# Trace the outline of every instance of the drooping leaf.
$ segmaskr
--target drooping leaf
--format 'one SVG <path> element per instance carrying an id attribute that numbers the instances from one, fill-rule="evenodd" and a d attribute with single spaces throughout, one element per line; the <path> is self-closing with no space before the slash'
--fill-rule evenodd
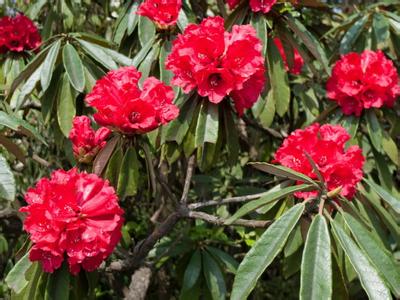
<path id="1" fill-rule="evenodd" d="M 94 59 L 99 63 L 105 67 L 109 69 L 117 69 L 117 66 L 113 59 L 99 47 L 96 44 L 92 43 L 79 39 L 78 40 L 79 42 L 82 46 L 85 51 Z"/>
<path id="2" fill-rule="evenodd" d="M 207 251 L 209 251 L 211 255 L 213 255 L 215 259 L 224 265 L 228 271 L 234 274 L 235 274 L 239 264 L 232 256 L 225 252 L 217 248 L 211 246 L 207 246 Z"/>
<path id="3" fill-rule="evenodd" d="M 371 140 L 372 144 L 376 150 L 380 152 L 382 149 L 382 140 L 383 136 L 382 129 L 380 125 L 376 115 L 373 109 L 368 109 L 370 110 L 367 110 L 365 115 L 366 117 L 368 133 Z"/>
<path id="4" fill-rule="evenodd" d="M 369 231 L 354 218 L 349 214 L 345 212 L 343 215 L 345 221 L 359 245 L 365 252 L 370 259 L 370 261 L 381 274 L 386 281 L 390 285 L 392 290 L 396 297 L 400 297 L 400 269 L 397 263 L 389 252 L 378 242 L 376 240 Z"/>
<path id="5" fill-rule="evenodd" d="M 304 204 L 298 204 L 290 209 L 271 225 L 261 236 L 246 255 L 239 267 L 236 274 L 231 295 L 231 300 L 242 300 L 246 298 L 254 288 L 258 279 L 273 260 L 283 248 L 286 241 L 290 233 L 293 229 L 300 218 L 305 208 Z"/>
<path id="6" fill-rule="evenodd" d="M 400 214 L 400 200 L 394 196 L 389 192 L 371 180 L 364 178 L 364 180 L 378 195 L 398 213 Z"/>
<path id="7" fill-rule="evenodd" d="M 5 281 L 8 287 L 13 290 L 16 294 L 19 294 L 28 284 L 28 282 L 25 276 L 26 272 L 32 267 L 32 263 L 29 259 L 29 252 L 28 252 L 19 260 L 9 272 L 6 276 Z M 1 155 L 0 157 L 0 165 L 1 163 Z M 2 170 L 1 167 L 0 170 Z"/>
<path id="8" fill-rule="evenodd" d="M 374 268 L 362 251 L 358 248 L 356 244 L 350 237 L 341 227 L 336 221 L 331 222 L 333 230 L 337 239 L 350 261 L 352 265 L 357 273 L 360 280 L 361 284 L 371 300 L 376 300 L 391 299 L 391 295 L 390 292 L 383 281 L 380 277 L 377 270 Z"/>
<path id="9" fill-rule="evenodd" d="M 182 290 L 188 290 L 192 288 L 194 286 L 198 279 L 201 272 L 202 266 L 202 256 L 199 250 L 196 250 L 191 257 L 191 258 L 187 266 L 184 274 Z"/>
<path id="10" fill-rule="evenodd" d="M 331 299 L 332 297 L 332 266 L 330 240 L 328 228 L 325 218 L 320 215 L 314 216 L 314 218 L 309 229 L 303 253 L 301 267 L 300 299 L 308 300 Z"/>
<path id="11" fill-rule="evenodd" d="M 391 137 L 386 131 L 383 131 L 382 146 L 382 147 L 384 151 L 392 161 L 395 164 L 399 167 L 400 167 L 400 155 L 399 150 L 396 144 Z"/>
<path id="12" fill-rule="evenodd" d="M 14 176 L 5 158 L 0 154 L 0 197 L 9 201 L 13 201 L 15 198 L 16 189 Z"/>
<path id="13" fill-rule="evenodd" d="M 120 136 L 115 136 L 108 141 L 106 145 L 97 155 L 93 163 L 93 167 L 92 172 L 100 177 L 103 172 L 104 169 L 107 165 L 112 154 L 113 154 L 114 150 L 118 143 L 120 139 Z"/>
<path id="14" fill-rule="evenodd" d="M 216 144 L 218 137 L 219 126 L 219 122 L 218 105 L 212 103 L 207 100 L 202 102 L 200 112 L 198 119 L 196 130 L 196 138 L 195 143 L 196 147 L 200 147 L 205 143 L 209 143 Z"/>
<path id="15" fill-rule="evenodd" d="M 373 22 L 372 26 L 376 41 L 377 41 L 377 45 L 379 49 L 382 49 L 388 41 L 390 36 L 390 34 L 389 27 L 390 27 L 388 19 L 382 14 L 378 13 L 374 13 L 373 18 Z"/>
<path id="16" fill-rule="evenodd" d="M 67 43 L 63 49 L 63 64 L 71 84 L 78 92 L 83 92 L 85 85 L 85 79 L 83 67 L 82 62 L 76 50 L 73 45 Z"/>
<path id="17" fill-rule="evenodd" d="M 139 16 L 138 32 L 139 36 L 140 43 L 142 46 L 146 45 L 149 41 L 153 39 L 156 33 L 156 29 L 154 24 L 151 20 L 146 17 L 143 16 Z"/>
<path id="18" fill-rule="evenodd" d="M 60 268 L 50 275 L 47 283 L 45 295 L 45 300 L 68 300 L 70 291 L 70 278 L 71 276 L 68 270 L 67 264 L 64 262 L 61 268 Z"/>
<path id="19" fill-rule="evenodd" d="M 222 300 L 226 298 L 226 289 L 225 280 L 223 276 L 222 272 L 218 264 L 211 255 L 206 252 L 208 251 L 202 251 L 202 258 L 203 272 L 207 286 L 211 294 L 213 300 Z"/>
<path id="20" fill-rule="evenodd" d="M 352 27 L 346 32 L 341 41 L 340 46 L 340 52 L 341 54 L 345 54 L 351 51 L 352 47 L 357 39 L 361 33 L 364 27 L 370 16 L 369 14 L 366 14 L 354 23 Z"/>
<path id="21" fill-rule="evenodd" d="M 51 47 L 42 65 L 40 77 L 41 86 L 43 91 L 47 90 L 51 80 L 55 66 L 56 61 L 59 54 L 59 52 L 61 44 L 61 39 L 58 39 Z"/>
<path id="22" fill-rule="evenodd" d="M 137 192 L 139 181 L 139 162 L 137 156 L 136 150 L 131 146 L 126 152 L 123 159 L 118 180 L 118 186 L 117 190 L 118 194 L 121 198 L 128 196 L 134 196 Z"/>
<path id="23" fill-rule="evenodd" d="M 75 97 L 71 89 L 70 83 L 67 74 L 65 73 L 62 80 L 62 84 L 60 94 L 58 101 L 57 113 L 58 121 L 61 131 L 67 138 L 72 127 L 72 121 L 75 116 L 76 110 Z"/>

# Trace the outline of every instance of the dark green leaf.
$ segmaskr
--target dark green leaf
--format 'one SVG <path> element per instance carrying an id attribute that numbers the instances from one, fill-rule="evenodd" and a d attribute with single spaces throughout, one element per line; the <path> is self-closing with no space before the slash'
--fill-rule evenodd
<path id="1" fill-rule="evenodd" d="M 391 137 L 386 131 L 383 131 L 382 147 L 384 151 L 393 162 L 394 163 L 399 167 L 400 167 L 400 154 L 398 148 L 396 144 Z"/>
<path id="2" fill-rule="evenodd" d="M 92 172 L 100 177 L 103 172 L 103 171 L 107 164 L 114 150 L 120 139 L 120 136 L 115 136 L 108 141 L 106 145 L 97 155 L 93 163 L 93 168 Z"/>
<path id="3" fill-rule="evenodd" d="M 146 43 L 142 48 L 135 56 L 132 60 L 132 65 L 138 68 L 138 67 L 141 63 L 147 56 L 147 55 L 153 46 L 155 41 L 155 37 L 154 37 Z"/>
<path id="4" fill-rule="evenodd" d="M 127 34 L 130 35 L 132 34 L 138 23 L 139 19 L 138 13 L 137 15 L 136 12 L 139 5 L 139 3 L 134 2 L 131 6 L 127 13 L 128 13 L 127 26 Z"/>
<path id="5" fill-rule="evenodd" d="M 370 232 L 348 213 L 343 213 L 344 219 L 356 240 L 362 249 L 363 249 L 370 259 L 370 261 L 381 274 L 391 287 L 396 297 L 400 297 L 400 269 L 397 263 L 389 252 L 377 242 Z"/>
<path id="6" fill-rule="evenodd" d="M 365 15 L 354 23 L 352 27 L 346 32 L 341 41 L 340 46 L 340 52 L 341 54 L 345 54 L 351 51 L 352 47 L 357 39 L 361 33 L 364 27 L 370 16 L 368 13 L 367 15 Z"/>
<path id="7" fill-rule="evenodd" d="M 196 250 L 193 254 L 186 268 L 184 275 L 182 290 L 188 290 L 192 288 L 194 286 L 198 279 L 202 268 L 202 265 L 201 254 L 199 250 Z"/>
<path id="8" fill-rule="evenodd" d="M 377 118 L 374 110 L 372 109 L 368 109 L 370 110 L 367 110 L 365 115 L 366 117 L 368 133 L 371 140 L 372 144 L 376 150 L 381 151 L 382 149 L 382 140 L 383 136 L 381 127 Z"/>
<path id="9" fill-rule="evenodd" d="M 140 44 L 143 46 L 147 44 L 148 42 L 154 38 L 156 33 L 156 29 L 153 22 L 149 19 L 148 18 L 143 16 L 139 16 L 139 23 L 138 28 Z"/>
<path id="10" fill-rule="evenodd" d="M 235 274 L 239 264 L 232 256 L 225 252 L 211 246 L 208 246 L 207 249 L 214 257 L 215 259 L 223 264 L 229 272 Z"/>
<path id="11" fill-rule="evenodd" d="M 301 276 L 300 299 L 308 300 L 331 299 L 332 295 L 332 266 L 331 255 L 330 238 L 327 224 L 325 218 L 320 215 L 314 216 L 314 218 L 309 229 L 302 258 L 301 271 Z"/>
<path id="12" fill-rule="evenodd" d="M 64 136 L 68 137 L 70 131 L 72 127 L 72 122 L 76 112 L 75 103 L 75 98 L 71 89 L 70 83 L 67 74 L 65 73 L 62 80 L 62 85 L 59 99 L 58 100 L 57 115 L 60 128 Z"/>
<path id="13" fill-rule="evenodd" d="M 224 278 L 221 270 L 218 264 L 207 251 L 202 251 L 203 272 L 206 282 L 208 288 L 211 294 L 213 300 L 226 299 L 226 287 Z"/>
<path id="14" fill-rule="evenodd" d="M 376 41 L 377 41 L 377 45 L 380 49 L 384 47 L 387 43 L 389 39 L 390 35 L 389 26 L 389 22 L 387 18 L 382 14 L 378 13 L 374 13 L 373 18 L 373 22 L 372 26 Z"/>
<path id="15" fill-rule="evenodd" d="M 285 213 L 268 228 L 257 241 L 246 255 L 238 268 L 234 282 L 231 296 L 231 300 L 242 300 L 246 298 L 254 288 L 258 279 L 273 260 L 283 248 L 290 233 L 293 229 L 300 218 L 304 210 L 304 204 L 297 204 Z"/>
<path id="16" fill-rule="evenodd" d="M 81 44 L 83 48 L 91 57 L 104 66 L 109 69 L 116 69 L 118 68 L 116 64 L 112 58 L 99 47 L 95 44 L 79 39 L 78 40 L 80 44 Z"/>
<path id="17" fill-rule="evenodd" d="M 71 44 L 67 43 L 63 49 L 63 61 L 64 67 L 66 71 L 72 86 L 79 92 L 83 92 L 85 85 L 85 79 L 83 67 L 82 62 L 75 48 Z"/>
<path id="18" fill-rule="evenodd" d="M 122 198 L 128 196 L 132 196 L 136 195 L 139 181 L 139 162 L 137 156 L 136 150 L 131 146 L 126 152 L 123 159 L 121 166 L 118 182 L 118 189 L 117 187 L 118 195 Z"/>
<path id="19" fill-rule="evenodd" d="M 218 138 L 219 124 L 219 120 L 218 105 L 212 103 L 207 100 L 204 100 L 201 105 L 201 108 L 197 123 L 196 132 L 195 146 L 200 147 L 206 143 L 210 143 L 215 144 Z"/>
<path id="20" fill-rule="evenodd" d="M 390 292 L 380 277 L 377 271 L 371 264 L 367 258 L 350 237 L 334 220 L 331 224 L 336 237 L 358 275 L 358 276 L 363 287 L 371 300 L 376 300 L 391 299 L 391 295 Z"/>
<path id="21" fill-rule="evenodd" d="M 64 262 L 61 268 L 60 268 L 50 275 L 47 283 L 45 296 L 45 300 L 69 300 L 70 280 L 70 274 L 68 270 L 67 264 Z"/>
<path id="22" fill-rule="evenodd" d="M 388 204 L 393 208 L 393 210 L 400 214 L 400 200 L 394 196 L 389 192 L 383 188 L 372 181 L 365 178 L 364 180 L 380 197 Z"/>

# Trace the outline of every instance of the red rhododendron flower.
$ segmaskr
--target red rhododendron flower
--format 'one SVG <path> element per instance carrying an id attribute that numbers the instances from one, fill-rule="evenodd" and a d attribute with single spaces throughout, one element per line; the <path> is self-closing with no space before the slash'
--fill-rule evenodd
<path id="1" fill-rule="evenodd" d="M 111 132 L 108 128 L 104 127 L 99 128 L 97 131 L 94 131 L 91 125 L 90 119 L 86 116 L 79 116 L 74 118 L 73 122 L 73 126 L 70 132 L 69 137 L 72 143 L 74 155 L 78 162 L 85 163 L 90 163 L 101 149 L 106 145 L 106 140 L 111 133 Z"/>
<path id="2" fill-rule="evenodd" d="M 14 17 L 5 16 L 0 19 L 0 53 L 13 52 L 21 52 L 34 49 L 40 46 L 41 42 L 41 38 L 37 28 L 33 22 L 27 17 L 21 14 L 18 14 Z"/>
<path id="3" fill-rule="evenodd" d="M 182 0 L 146 0 L 138 7 L 137 14 L 147 17 L 154 22 L 160 27 L 165 27 L 170 26 L 176 24 L 178 17 L 182 4 Z"/>
<path id="4" fill-rule="evenodd" d="M 295 130 L 283 143 L 275 154 L 275 161 L 285 166 L 308 176 L 313 179 L 318 178 L 308 160 L 305 153 L 309 154 L 316 164 L 327 185 L 329 191 L 341 188 L 340 194 L 350 200 L 355 194 L 355 187 L 359 183 L 363 176 L 362 168 L 365 160 L 361 150 L 358 146 L 351 146 L 345 149 L 345 144 L 351 137 L 344 128 L 338 125 L 323 125 L 315 124 L 303 129 Z M 307 199 L 318 195 L 317 191 L 301 192 L 294 193 L 296 197 Z"/>
<path id="5" fill-rule="evenodd" d="M 169 122 L 178 116 L 179 110 L 172 102 L 174 98 L 174 93 L 171 87 L 167 86 L 156 78 L 152 77 L 148 78 L 144 81 L 142 91 L 137 84 L 142 74 L 133 67 L 124 67 L 117 70 L 112 70 L 105 76 L 97 81 L 93 89 L 86 97 L 86 102 L 97 109 L 97 113 L 94 116 L 95 121 L 102 126 L 107 126 L 127 134 L 145 133 L 153 130 L 161 125 Z"/>
<path id="6" fill-rule="evenodd" d="M 276 3 L 276 0 L 250 0 L 250 4 L 249 2 L 252 11 L 255 12 L 260 12 L 267 13 L 271 10 L 272 6 Z M 240 0 L 226 0 L 226 2 L 228 5 L 230 9 L 234 9 L 240 2 Z"/>
<path id="7" fill-rule="evenodd" d="M 29 233 L 33 246 L 30 251 L 29 257 L 31 261 L 39 261 L 45 272 L 52 272 L 60 267 L 65 258 L 68 262 L 71 273 L 77 274 L 81 267 L 88 271 L 93 271 L 111 254 L 121 237 L 121 229 L 123 222 L 123 211 L 118 204 L 118 200 L 114 188 L 106 181 L 94 174 L 80 173 L 75 168 L 68 171 L 60 170 L 53 172 L 50 179 L 46 178 L 39 180 L 35 187 L 29 189 L 24 197 L 29 205 L 19 210 L 28 214 L 24 222 L 24 229 Z"/>
<path id="8" fill-rule="evenodd" d="M 384 106 L 393 107 L 394 103 L 400 92 L 399 78 L 396 69 L 391 60 L 387 59 L 382 51 L 375 51 L 365 50 L 362 54 L 354 53 L 350 53 L 342 56 L 340 60 L 336 62 L 330 78 L 327 83 L 327 97 L 338 103 L 342 109 L 344 114 L 360 116 L 363 110 L 373 107 L 378 108 Z"/>
<path id="9" fill-rule="evenodd" d="M 274 42 L 277 47 L 279 51 L 285 66 L 285 69 L 294 75 L 299 75 L 301 72 L 302 68 L 304 64 L 304 61 L 297 49 L 293 48 L 293 65 L 289 70 L 286 54 L 283 47 L 281 40 L 278 38 L 274 38 Z"/>
<path id="10" fill-rule="evenodd" d="M 244 110 L 251 107 L 257 100 L 265 84 L 265 73 L 261 42 L 257 37 L 255 29 L 249 25 L 233 26 L 231 33 L 224 31 L 224 20 L 220 17 L 211 17 L 203 20 L 200 25 L 190 24 L 174 43 L 171 54 L 167 57 L 166 68 L 174 72 L 173 84 L 180 86 L 186 94 L 196 88 L 199 95 L 203 97 L 208 97 L 212 103 L 220 103 L 227 95 L 232 97 L 239 115 L 243 114 Z"/>

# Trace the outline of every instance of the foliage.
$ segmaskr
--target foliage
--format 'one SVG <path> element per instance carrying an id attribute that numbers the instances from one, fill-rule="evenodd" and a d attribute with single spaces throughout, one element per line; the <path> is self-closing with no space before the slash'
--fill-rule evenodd
<path id="1" fill-rule="evenodd" d="M 131 277 L 142 267 L 150 267 L 152 275 L 144 289 L 148 299 L 246 299 L 366 299 L 400 298 L 400 106 L 365 109 L 360 117 L 344 115 L 339 107 L 326 97 L 326 84 L 334 64 L 343 53 L 382 50 L 400 71 L 400 6 L 397 1 L 278 1 L 269 14 L 253 13 L 245 0 L 231 11 L 222 0 L 184 1 L 176 26 L 162 29 L 145 17 L 135 14 L 140 1 L 39 0 L 35 1 L 1 1 L 1 15 L 22 11 L 39 25 L 43 43 L 39 50 L 17 54 L 0 54 L 0 270 L 2 279 L 0 297 L 16 299 L 121 299 L 134 285 Z M 117 192 L 126 217 L 121 241 L 109 259 L 96 272 L 82 272 L 77 276 L 70 275 L 65 264 L 52 274 L 44 273 L 38 263 L 28 261 L 27 254 L 31 245 L 22 228 L 23 217 L 17 210 L 26 204 L 23 195 L 36 181 L 56 169 L 69 169 L 75 166 L 108 179 Z M 187 94 L 171 84 L 173 74 L 164 67 L 176 36 L 191 23 L 199 23 L 205 16 L 224 16 L 227 31 L 235 24 L 252 24 L 262 42 L 267 74 L 266 88 L 254 106 L 239 118 L 228 101 L 213 104 L 193 91 Z M 152 75 L 174 88 L 176 105 L 180 108 L 180 116 L 168 124 L 146 134 L 131 137 L 115 132 L 90 166 L 75 161 L 69 136 L 74 116 L 93 114 L 94 110 L 85 104 L 85 95 L 91 91 L 96 81 L 109 71 L 123 66 L 135 66 L 142 74 L 142 81 Z M 275 152 L 290 133 L 317 122 L 342 125 L 351 136 L 350 145 L 359 145 L 365 157 L 364 177 L 351 201 L 340 196 L 340 191 L 328 191 L 322 178 L 315 179 L 272 162 Z M 301 75 L 287 73 L 294 63 L 294 48 L 305 61 Z M 318 197 L 304 201 L 293 196 L 296 192 L 318 190 Z M 277 37 L 282 41 L 286 62 L 273 41 Z M 315 163 L 309 158 L 316 174 Z"/>

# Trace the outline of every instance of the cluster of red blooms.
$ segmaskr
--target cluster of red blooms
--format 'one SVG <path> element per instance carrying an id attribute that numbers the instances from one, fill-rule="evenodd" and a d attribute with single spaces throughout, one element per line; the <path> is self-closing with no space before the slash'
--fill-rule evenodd
<path id="1" fill-rule="evenodd" d="M 46 178 L 41 179 L 34 188 L 30 188 L 24 197 L 29 205 L 19 210 L 28 214 L 24 222 L 24 229 L 30 234 L 30 238 L 34 245 L 30 251 L 29 257 L 31 261 L 40 261 L 45 272 L 52 272 L 60 267 L 66 257 L 71 274 L 77 274 L 82 268 L 88 271 L 93 271 L 111 254 L 121 237 L 121 229 L 123 222 L 123 210 L 119 207 L 118 200 L 113 187 L 106 181 L 94 174 L 80 173 L 75 168 L 68 171 L 60 170 L 53 172 L 50 179 Z"/>
<path id="2" fill-rule="evenodd" d="M 361 150 L 358 146 L 350 146 L 345 151 L 345 144 L 351 137 L 342 126 L 336 125 L 323 125 L 315 124 L 303 129 L 295 130 L 283 143 L 275 154 L 275 161 L 285 166 L 308 176 L 313 179 L 318 179 L 305 153 L 309 154 L 316 164 L 318 169 L 323 177 L 329 191 L 341 188 L 340 194 L 350 200 L 355 194 L 355 187 L 359 183 L 363 176 L 362 168 L 365 160 Z M 317 196 L 317 191 L 301 192 L 294 193 L 296 197 L 305 199 Z"/>
<path id="3" fill-rule="evenodd" d="M 264 59 L 261 53 L 262 49 L 261 41 L 257 38 L 255 29 L 249 25 L 234 26 L 231 33 L 224 31 L 224 19 L 220 17 L 211 17 L 203 20 L 200 25 L 190 24 L 185 30 L 174 42 L 172 50 L 166 61 L 166 68 L 175 73 L 172 83 L 179 86 L 187 93 L 197 87 L 198 94 L 203 97 L 208 97 L 212 103 L 220 103 L 228 94 L 233 99 L 237 111 L 240 116 L 246 108 L 250 108 L 257 100 L 265 84 L 265 78 Z"/>
<path id="4" fill-rule="evenodd" d="M 178 17 L 182 4 L 182 0 L 145 0 L 139 7 L 136 13 L 143 16 L 147 17 L 154 22 L 160 27 L 163 28 L 174 25 L 176 24 Z"/>
<path id="5" fill-rule="evenodd" d="M 90 119 L 86 116 L 79 116 L 74 118 L 73 122 L 73 126 L 70 132 L 69 137 L 72 143 L 74 155 L 78 162 L 83 163 L 90 163 L 101 149 L 106 145 L 106 140 L 111 133 L 109 129 L 105 127 L 101 127 L 96 131 L 91 127 L 91 123 Z"/>
<path id="6" fill-rule="evenodd" d="M 250 0 L 250 5 L 251 9 L 253 12 L 257 12 L 268 13 L 276 2 L 278 1 L 276 0 Z M 240 2 L 240 0 L 226 0 L 226 2 L 228 5 L 230 9 L 234 9 Z"/>
<path id="7" fill-rule="evenodd" d="M 274 42 L 277 47 L 279 51 L 285 66 L 286 71 L 288 71 L 292 74 L 295 75 L 299 75 L 301 72 L 303 65 L 304 65 L 304 61 L 300 54 L 298 50 L 294 48 L 293 51 L 293 65 L 289 68 L 286 55 L 281 40 L 278 38 L 274 38 Z"/>
<path id="8" fill-rule="evenodd" d="M 86 102 L 91 106 L 97 109 L 97 113 L 94 116 L 95 121 L 102 126 L 106 126 L 120 131 L 125 134 L 139 134 L 146 133 L 153 130 L 163 124 L 165 124 L 174 119 L 179 115 L 179 109 L 172 102 L 174 98 L 174 93 L 171 87 L 167 86 L 163 83 L 154 77 L 149 77 L 144 81 L 142 90 L 140 90 L 138 84 L 141 74 L 133 67 L 124 67 L 117 70 L 112 70 L 105 76 L 97 81 L 92 91 L 86 97 Z"/>
<path id="9" fill-rule="evenodd" d="M 21 14 L 18 14 L 14 17 L 5 16 L 0 19 L 0 53 L 15 52 L 21 52 L 34 49 L 40 46 L 41 42 L 41 37 L 35 24 L 27 17 Z"/>
<path id="10" fill-rule="evenodd" d="M 327 81 L 327 95 L 331 100 L 336 101 L 342 109 L 344 114 L 360 116 L 363 110 L 373 107 L 378 108 L 384 106 L 393 107 L 395 101 L 400 92 L 399 77 L 392 61 L 386 58 L 384 54 L 380 51 L 375 51 L 365 50 L 362 54 L 350 53 L 342 56 L 336 63 L 333 69 L 331 78 Z"/>

